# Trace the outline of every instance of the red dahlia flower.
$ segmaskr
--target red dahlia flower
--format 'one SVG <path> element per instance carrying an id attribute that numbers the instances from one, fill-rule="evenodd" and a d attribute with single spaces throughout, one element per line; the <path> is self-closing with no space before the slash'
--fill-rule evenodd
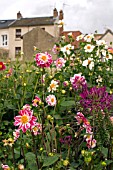
<path id="1" fill-rule="evenodd" d="M 6 68 L 5 64 L 2 62 L 0 62 L 0 70 L 5 70 Z"/>

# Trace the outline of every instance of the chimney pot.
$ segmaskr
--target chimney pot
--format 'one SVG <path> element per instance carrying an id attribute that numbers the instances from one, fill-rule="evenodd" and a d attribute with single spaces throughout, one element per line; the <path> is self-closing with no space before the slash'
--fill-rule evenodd
<path id="1" fill-rule="evenodd" d="M 63 10 L 60 10 L 59 13 L 59 20 L 63 20 L 64 16 L 63 18 Z"/>
<path id="2" fill-rule="evenodd" d="M 21 15 L 20 10 L 17 14 L 17 19 L 21 19 L 22 17 L 22 13 Z"/>
<path id="3" fill-rule="evenodd" d="M 56 8 L 54 8 L 53 12 L 53 16 L 55 19 L 58 15 L 58 12 Z"/>

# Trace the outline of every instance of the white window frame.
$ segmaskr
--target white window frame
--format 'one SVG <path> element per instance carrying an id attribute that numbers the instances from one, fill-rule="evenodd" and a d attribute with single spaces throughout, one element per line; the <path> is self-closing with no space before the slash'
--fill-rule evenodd
<path id="1" fill-rule="evenodd" d="M 8 44 L 8 38 L 7 34 L 3 34 L 5 35 L 1 35 L 1 42 L 2 46 L 7 46 Z"/>

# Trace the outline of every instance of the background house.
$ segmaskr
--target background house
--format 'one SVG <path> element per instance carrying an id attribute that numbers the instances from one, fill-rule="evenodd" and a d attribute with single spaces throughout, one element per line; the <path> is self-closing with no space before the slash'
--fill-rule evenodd
<path id="1" fill-rule="evenodd" d="M 107 29 L 104 34 L 95 34 L 95 39 L 98 40 L 105 40 L 106 41 L 108 46 L 113 48 L 113 32 L 109 29 Z"/>
<path id="2" fill-rule="evenodd" d="M 57 43 L 58 39 L 58 38 L 53 36 L 44 30 L 38 27 L 35 28 L 23 35 L 23 47 L 24 55 L 24 59 L 31 59 L 33 57 L 34 60 L 33 53 L 34 55 L 34 48 L 33 48 L 34 46 L 38 48 L 41 52 L 45 52 L 45 51 L 51 54 L 51 52 L 54 60 L 56 57 L 56 55 L 53 55 L 52 50 L 53 47 L 56 41 Z"/>
<path id="3" fill-rule="evenodd" d="M 82 33 L 80 31 L 63 31 L 61 35 L 66 37 L 67 42 L 69 39 L 68 34 L 71 32 L 72 34 L 72 36 L 74 40 L 72 43 L 73 46 L 74 44 L 75 48 L 78 48 L 80 41 L 78 41 L 76 40 L 77 36 L 81 35 Z"/>
<path id="4" fill-rule="evenodd" d="M 50 42 L 47 40 L 45 44 L 46 45 L 42 45 L 43 47 L 43 49 L 41 48 L 42 51 L 45 51 L 47 49 L 48 43 L 50 48 L 51 47 L 50 44 L 52 45 L 54 44 L 50 43 L 51 41 L 55 42 L 57 36 L 59 38 L 60 30 L 57 23 L 58 23 L 60 16 L 62 13 L 60 11 L 58 15 L 58 12 L 56 8 L 53 10 L 53 16 L 47 17 L 43 17 L 27 18 L 23 18 L 22 14 L 19 11 L 17 14 L 17 19 L 15 20 L 0 20 L 0 47 L 1 49 L 5 49 L 9 51 L 8 57 L 12 59 L 13 60 L 15 60 L 16 57 L 18 57 L 22 60 L 24 55 L 21 55 L 21 51 L 22 52 L 24 53 L 25 50 L 25 55 L 28 55 L 30 56 L 33 53 L 28 50 L 27 52 L 27 50 L 28 48 L 26 44 L 29 44 L 29 48 L 33 49 L 33 45 L 34 46 L 45 43 L 44 39 L 40 37 L 39 39 L 37 38 L 35 38 L 40 36 L 39 35 L 43 37 L 43 35 L 47 35 L 45 37 L 50 38 Z M 24 37 L 24 34 L 28 33 L 30 32 L 29 36 L 25 35 Z M 43 34 L 41 30 L 39 32 L 39 28 L 43 30 Z M 31 43 L 31 42 L 31 38 L 34 43 Z M 33 36 L 35 40 L 34 42 L 32 36 Z M 35 29 L 33 28 L 37 28 L 37 32 Z M 37 46 L 37 48 L 40 48 L 40 45 L 39 47 Z M 27 36 L 27 41 L 26 39 Z M 24 43 L 24 48 L 23 46 Z M 28 52 L 28 51 L 29 51 L 29 55 Z M 30 35 L 30 39 L 29 37 Z"/>

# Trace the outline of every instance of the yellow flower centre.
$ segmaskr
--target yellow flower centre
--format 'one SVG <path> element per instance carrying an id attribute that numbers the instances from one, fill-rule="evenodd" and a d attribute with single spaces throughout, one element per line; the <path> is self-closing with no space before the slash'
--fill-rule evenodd
<path id="1" fill-rule="evenodd" d="M 0 65 L 0 68 L 2 68 L 2 65 Z"/>
<path id="2" fill-rule="evenodd" d="M 51 89 L 55 88 L 55 84 L 51 84 L 50 87 Z"/>
<path id="3" fill-rule="evenodd" d="M 34 127 L 33 130 L 34 131 L 36 132 L 38 129 L 37 127 Z"/>
<path id="4" fill-rule="evenodd" d="M 51 98 L 51 102 L 54 102 L 54 98 Z"/>
<path id="5" fill-rule="evenodd" d="M 37 99 L 34 99 L 34 100 L 35 105 L 38 101 Z"/>
<path id="6" fill-rule="evenodd" d="M 108 54 L 106 57 L 107 58 L 109 58 Z"/>
<path id="7" fill-rule="evenodd" d="M 45 61 L 47 60 L 47 56 L 46 55 L 42 55 L 41 58 L 44 62 Z"/>
<path id="8" fill-rule="evenodd" d="M 90 36 L 87 36 L 87 38 L 90 38 Z"/>
<path id="9" fill-rule="evenodd" d="M 91 62 L 91 60 L 88 60 L 88 66 Z"/>
<path id="10" fill-rule="evenodd" d="M 24 115 L 21 117 L 21 120 L 22 124 L 26 124 L 27 123 L 29 119 L 28 120 L 28 116 Z"/>
<path id="11" fill-rule="evenodd" d="M 87 49 L 91 49 L 91 46 L 87 46 Z"/>
<path id="12" fill-rule="evenodd" d="M 68 46 L 67 48 L 66 46 L 66 50 L 69 50 Z"/>
<path id="13" fill-rule="evenodd" d="M 61 64 L 61 61 L 59 59 L 58 64 Z"/>
<path id="14" fill-rule="evenodd" d="M 10 168 L 5 169 L 8 170 L 10 170 Z"/>

